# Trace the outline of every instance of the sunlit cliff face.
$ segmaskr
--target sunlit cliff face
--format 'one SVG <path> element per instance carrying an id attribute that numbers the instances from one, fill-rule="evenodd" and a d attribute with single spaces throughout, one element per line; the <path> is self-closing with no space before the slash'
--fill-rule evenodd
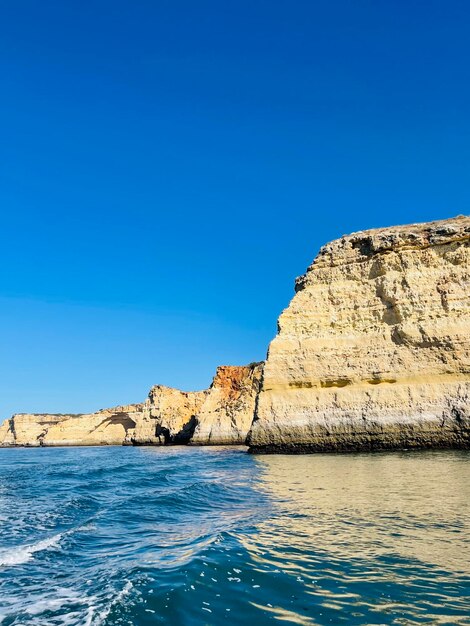
<path id="1" fill-rule="evenodd" d="M 257 451 L 323 451 L 445 447 L 468 448 L 470 433 L 469 399 L 470 395 L 470 218 L 464 216 L 453 219 L 353 233 L 326 245 L 304 275 L 297 280 L 295 296 L 280 317 L 278 334 L 270 345 L 249 443 Z"/>

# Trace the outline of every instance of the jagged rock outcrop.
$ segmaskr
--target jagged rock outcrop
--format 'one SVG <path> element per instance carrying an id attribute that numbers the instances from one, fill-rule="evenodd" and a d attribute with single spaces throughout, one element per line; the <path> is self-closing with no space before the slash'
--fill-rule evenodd
<path id="1" fill-rule="evenodd" d="M 184 392 L 177 389 L 155 384 L 150 391 L 143 408 L 142 414 L 137 422 L 135 430 L 131 437 L 131 443 L 138 445 L 161 445 L 173 443 L 187 443 L 193 434 L 196 425 L 195 420 L 206 391 Z"/>
<path id="2" fill-rule="evenodd" d="M 302 452 L 417 447 L 470 447 L 470 218 L 462 216 L 454 219 L 354 233 L 325 245 L 306 273 L 296 281 L 296 295 L 279 319 L 277 336 L 270 344 L 253 426 L 248 438 L 252 452 Z"/>
<path id="3" fill-rule="evenodd" d="M 254 363 L 247 366 L 240 367 L 228 366 L 219 367 L 212 384 L 207 392 L 197 415 L 197 425 L 191 443 L 204 445 L 209 444 L 244 444 L 249 430 L 253 421 L 256 401 L 260 387 L 263 363 Z"/>
<path id="4" fill-rule="evenodd" d="M 131 441 L 137 445 L 168 443 L 188 443 L 201 445 L 244 444 L 253 420 L 256 398 L 259 390 L 262 368 L 262 363 L 254 363 L 247 366 L 224 366 L 218 367 L 211 386 L 207 390 L 195 392 L 184 392 L 171 388 L 157 385 L 152 388 L 143 410 L 143 414 L 138 421 Z"/>
<path id="5" fill-rule="evenodd" d="M 145 403 L 127 405 L 99 411 L 91 414 L 69 415 L 35 414 L 16 414 L 0 426 L 0 446 L 55 446 L 78 445 L 155 445 L 191 443 L 200 444 L 244 444 L 253 419 L 255 403 L 259 388 L 262 364 L 257 363 L 247 366 L 223 366 L 218 368 L 214 379 L 209 389 L 195 392 L 185 392 L 159 385 L 153 386 Z"/>

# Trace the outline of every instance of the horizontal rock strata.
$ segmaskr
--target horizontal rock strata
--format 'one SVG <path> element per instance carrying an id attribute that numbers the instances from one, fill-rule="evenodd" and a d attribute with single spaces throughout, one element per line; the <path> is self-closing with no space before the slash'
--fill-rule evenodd
<path id="1" fill-rule="evenodd" d="M 186 392 L 159 385 L 153 386 L 145 403 L 127 405 L 99 411 L 91 414 L 69 415 L 35 414 L 16 414 L 0 426 L 0 446 L 58 446 L 91 445 L 156 445 L 192 443 L 204 445 L 229 444 L 244 444 L 253 419 L 255 403 L 260 383 L 262 364 L 257 363 L 247 366 L 223 366 L 218 368 L 210 389 L 194 392 Z"/>
<path id="2" fill-rule="evenodd" d="M 470 218 L 461 216 L 455 219 L 354 233 L 326 245 L 304 275 L 296 281 L 296 295 L 279 319 L 277 336 L 270 344 L 254 421 L 248 440 L 252 452 L 299 452 L 441 447 L 468 448 L 470 440 Z"/>
<path id="3" fill-rule="evenodd" d="M 90 414 L 69 415 L 39 414 L 15 414 L 0 427 L 0 446 L 25 446 L 29 447 L 46 446 L 116 445 L 129 443 L 137 421 L 142 413 L 144 404 L 135 404 L 106 409 Z"/>
<path id="4" fill-rule="evenodd" d="M 146 402 L 112 408 L 85 415 L 43 415 L 17 414 L 0 426 L 0 446 L 220 444 L 249 444 L 252 452 L 301 452 L 367 450 L 406 448 L 470 448 L 470 218 L 463 216 L 448 220 L 358 232 L 325 245 L 305 274 L 296 281 L 296 295 L 279 319 L 277 336 L 270 344 L 266 364 L 218 368 L 210 388 L 202 391 L 186 392 L 159 385 L 152 387 Z"/>

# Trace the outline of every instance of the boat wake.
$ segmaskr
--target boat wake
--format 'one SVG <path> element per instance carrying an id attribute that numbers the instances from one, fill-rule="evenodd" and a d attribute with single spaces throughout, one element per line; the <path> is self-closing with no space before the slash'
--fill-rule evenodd
<path id="1" fill-rule="evenodd" d="M 0 567 L 9 567 L 19 565 L 26 563 L 32 559 L 35 553 L 50 549 L 57 548 L 62 538 L 62 534 L 58 534 L 29 545 L 24 545 L 14 546 L 10 548 L 0 548 Z"/>

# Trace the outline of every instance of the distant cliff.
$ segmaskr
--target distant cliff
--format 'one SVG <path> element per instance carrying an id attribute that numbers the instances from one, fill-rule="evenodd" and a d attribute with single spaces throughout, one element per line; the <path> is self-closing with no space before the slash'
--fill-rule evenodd
<path id="1" fill-rule="evenodd" d="M 326 245 L 304 275 L 297 280 L 295 297 L 279 319 L 277 336 L 270 344 L 253 426 L 248 439 L 252 451 L 275 452 L 301 452 L 433 447 L 470 447 L 470 218 L 463 217 L 417 225 L 394 227 L 355 233 Z"/>
<path id="2" fill-rule="evenodd" d="M 158 385 L 152 388 L 146 402 L 104 409 L 92 414 L 68 415 L 34 414 L 15 414 L 0 427 L 0 446 L 57 446 L 80 445 L 158 445 L 184 443 L 191 443 L 203 445 L 226 444 L 244 444 L 253 419 L 255 402 L 259 389 L 262 365 L 257 363 L 246 366 L 220 366 L 209 389 L 196 392 L 183 392 L 176 389 Z"/>

